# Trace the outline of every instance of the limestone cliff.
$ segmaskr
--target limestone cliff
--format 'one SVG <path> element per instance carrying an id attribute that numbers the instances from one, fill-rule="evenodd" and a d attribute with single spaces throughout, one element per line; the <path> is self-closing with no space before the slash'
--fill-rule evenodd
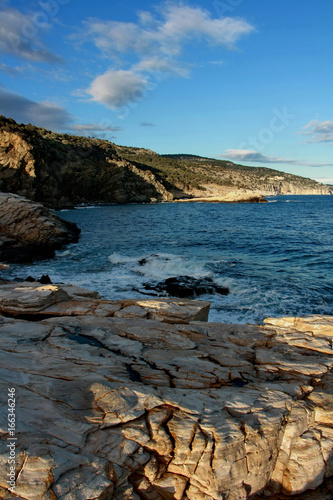
<path id="1" fill-rule="evenodd" d="M 185 500 L 246 500 L 257 494 L 276 499 L 298 495 L 299 499 L 328 500 L 333 468 L 333 317 L 267 319 L 264 325 L 231 325 L 206 322 L 209 304 L 176 299 L 113 302 L 99 299 L 95 293 L 70 286 L 12 283 L 0 286 L 0 382 L 3 403 L 0 407 L 0 497 L 4 499 L 20 498 L 28 500 L 46 499 Z M 10 432 L 7 401 L 8 387 L 15 394 L 16 414 L 14 437 Z M 16 458 L 13 485 L 8 484 L 10 450 Z M 310 492 L 319 488 L 319 496 Z"/>
<path id="2" fill-rule="evenodd" d="M 15 193 L 54 208 L 71 207 L 80 203 L 119 203 L 169 201 L 182 198 L 219 198 L 222 202 L 224 196 L 228 195 L 228 201 L 252 198 L 255 200 L 264 195 L 275 194 L 330 194 L 331 188 L 311 180 L 265 168 L 244 167 L 230 162 L 197 157 L 185 157 L 174 154 L 173 158 L 159 155 L 149 150 L 119 146 L 107 141 L 56 133 L 29 125 L 19 125 L 13 120 L 0 116 L 0 190 Z"/>

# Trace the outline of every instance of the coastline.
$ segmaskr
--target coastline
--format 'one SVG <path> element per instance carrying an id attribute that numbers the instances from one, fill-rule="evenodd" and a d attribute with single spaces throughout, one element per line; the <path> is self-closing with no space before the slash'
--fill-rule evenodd
<path id="1" fill-rule="evenodd" d="M 1 392 L 8 395 L 7 401 L 0 406 L 0 412 L 6 425 L 2 429 L 0 481 L 0 496 L 26 499 L 71 497 L 76 498 L 155 498 L 202 499 L 206 498 L 247 499 L 262 494 L 275 500 L 304 493 L 311 500 L 321 500 L 330 483 L 333 469 L 333 435 L 332 430 L 333 392 L 333 316 L 316 315 L 268 318 L 261 324 L 234 324 L 208 321 L 210 305 L 208 301 L 167 298 L 113 300 L 101 299 L 97 292 L 70 285 L 15 282 L 0 283 Z M 50 228 L 50 220 L 38 217 L 35 234 L 39 235 L 40 227 Z M 23 198 L 13 197 L 21 204 Z M 25 200 L 27 207 L 35 206 Z"/>

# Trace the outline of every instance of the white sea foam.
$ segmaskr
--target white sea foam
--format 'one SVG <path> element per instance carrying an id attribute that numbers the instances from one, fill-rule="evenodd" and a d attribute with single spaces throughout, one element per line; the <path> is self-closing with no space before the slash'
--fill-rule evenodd
<path id="1" fill-rule="evenodd" d="M 67 249 L 68 250 L 61 251 L 57 251 L 56 254 L 57 257 L 66 257 L 71 255 L 71 251 Z"/>
<path id="2" fill-rule="evenodd" d="M 189 275 L 196 278 L 205 277 L 210 275 L 205 266 L 200 260 L 194 257 L 188 257 L 170 254 L 153 254 L 142 258 L 139 265 L 135 267 L 134 271 L 148 278 L 160 279 L 164 279 L 175 276 Z"/>
<path id="3" fill-rule="evenodd" d="M 83 204 L 75 206 L 75 210 L 80 210 L 91 209 L 98 208 L 98 205 L 88 205 Z"/>
<path id="4" fill-rule="evenodd" d="M 177 255 L 173 254 L 162 254 L 164 253 L 145 255 L 138 255 L 134 257 L 119 254 L 115 252 L 108 257 L 108 260 L 115 266 L 121 266 L 123 270 L 126 269 L 127 271 L 146 278 L 157 279 L 163 280 L 169 277 L 185 275 L 189 275 L 197 278 L 210 276 L 211 273 L 205 268 L 205 263 L 202 263 L 198 258 Z M 114 268 L 111 272 L 117 272 Z"/>
<path id="5" fill-rule="evenodd" d="M 108 259 L 111 263 L 115 265 L 119 264 L 134 263 L 138 261 L 138 257 L 131 257 L 114 252 L 110 255 L 109 255 Z"/>

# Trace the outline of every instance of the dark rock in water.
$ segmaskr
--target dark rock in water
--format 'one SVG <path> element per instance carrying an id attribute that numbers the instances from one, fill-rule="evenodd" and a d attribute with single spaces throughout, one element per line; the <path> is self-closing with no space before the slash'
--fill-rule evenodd
<path id="1" fill-rule="evenodd" d="M 52 284 L 52 282 L 49 276 L 47 275 L 42 275 L 42 276 L 38 281 L 42 284 Z"/>
<path id="2" fill-rule="evenodd" d="M 28 282 L 38 282 L 42 284 L 52 284 L 52 282 L 49 276 L 47 275 L 42 275 L 42 277 L 41 278 L 36 280 L 34 277 L 30 276 L 29 276 L 23 281 Z"/>
<path id="3" fill-rule="evenodd" d="M 157 260 L 161 260 L 166 261 L 170 260 L 170 259 L 166 257 L 162 257 L 157 254 L 152 254 L 138 261 L 138 264 L 141 266 L 143 266 L 150 262 L 151 260 L 156 258 Z"/>
<path id="4" fill-rule="evenodd" d="M 229 293 L 229 289 L 218 285 L 210 278 L 199 279 L 188 276 L 180 276 L 178 277 L 172 277 L 158 283 L 144 283 L 143 287 L 147 290 L 151 290 L 166 293 L 171 296 L 181 298 L 194 298 L 202 295 L 219 293 L 217 294 L 226 295 Z"/>

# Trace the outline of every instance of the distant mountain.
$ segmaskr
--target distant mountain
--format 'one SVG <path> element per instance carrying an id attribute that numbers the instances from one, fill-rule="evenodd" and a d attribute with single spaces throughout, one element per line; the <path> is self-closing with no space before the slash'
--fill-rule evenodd
<path id="1" fill-rule="evenodd" d="M 211 159 L 188 154 L 160 155 L 148 149 L 119 146 L 108 141 L 64 134 L 60 134 L 30 125 L 18 124 L 12 119 L 0 115 L 0 191 L 16 193 L 54 208 L 70 207 L 80 203 L 122 203 L 168 201 L 186 198 L 220 198 L 227 195 L 228 201 L 232 200 L 234 193 L 237 200 L 241 199 L 243 194 L 249 198 L 253 195 L 260 196 L 279 194 L 332 194 L 332 188 L 309 179 L 266 168 L 247 167 L 227 161 Z"/>

